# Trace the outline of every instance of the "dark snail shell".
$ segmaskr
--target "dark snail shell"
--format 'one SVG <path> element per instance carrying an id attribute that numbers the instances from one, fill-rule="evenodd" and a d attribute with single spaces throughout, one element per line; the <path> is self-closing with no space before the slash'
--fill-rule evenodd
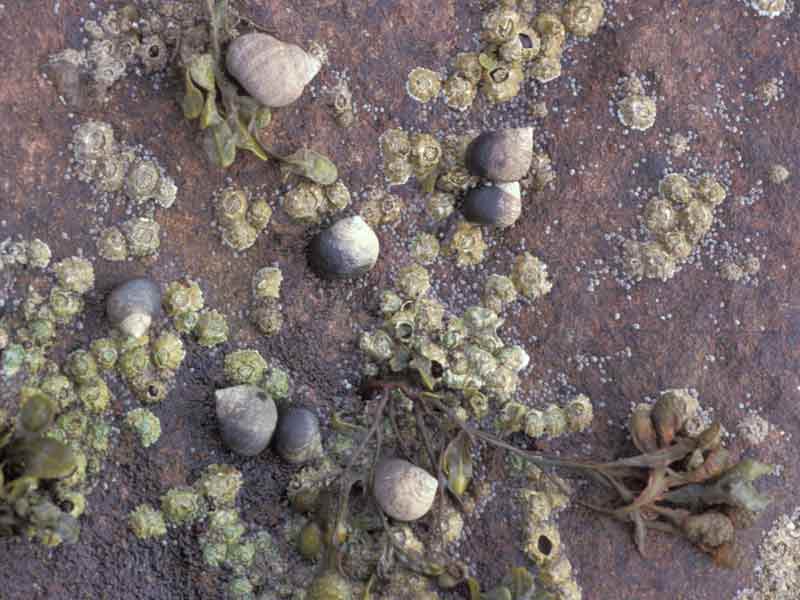
<path id="1" fill-rule="evenodd" d="M 414 521 L 425 515 L 431 508 L 436 496 L 438 485 L 437 479 L 424 470 L 402 459 L 392 458 L 381 460 L 375 467 L 373 486 L 374 496 L 380 507 L 386 514 L 394 519 L 402 521 Z"/>
<path id="2" fill-rule="evenodd" d="M 331 227 L 321 232 L 314 237 L 309 248 L 311 265 L 320 275 L 331 278 L 350 278 L 357 277 L 369 271 L 377 261 L 380 249 L 379 241 L 375 233 L 359 215 L 347 218 L 341 219 Z"/>
<path id="3" fill-rule="evenodd" d="M 530 169 L 533 155 L 533 129 L 529 127 L 488 132 L 483 133 L 471 142 L 467 150 L 466 163 L 471 174 L 497 182 L 511 182 L 518 181 L 524 178 Z"/>
<path id="4" fill-rule="evenodd" d="M 280 41 L 272 36 L 264 33 L 249 33 L 236 38 L 230 45 L 227 51 L 226 60 L 227 69 L 249 94 L 264 106 L 272 108 L 289 106 L 300 97 L 306 85 L 316 76 L 322 65 L 320 60 L 308 53 L 297 45 Z"/>
<path id="5" fill-rule="evenodd" d="M 134 337 L 140 337 L 145 334 L 154 320 L 161 314 L 161 292 L 159 286 L 151 280 L 144 278 L 137 278 L 128 281 L 116 287 L 109 296 L 106 303 L 106 312 L 110 322 L 122 332 L 127 335 Z"/>
<path id="6" fill-rule="evenodd" d="M 281 414 L 275 434 L 275 449 L 280 456 L 289 463 L 298 464 L 312 460 L 322 455 L 321 435 L 318 418 L 314 412 L 305 408 L 298 408 L 292 407 Z"/>
<path id="7" fill-rule="evenodd" d="M 223 441 L 229 449 L 243 456 L 255 456 L 265 449 L 272 439 L 277 423 L 277 410 L 274 402 L 262 389 L 249 385 L 242 385 L 216 390 L 216 413 Z"/>
<path id="8" fill-rule="evenodd" d="M 469 190 L 462 206 L 462 212 L 467 220 L 475 223 L 491 225 L 502 228 L 508 227 L 514 224 L 521 214 L 521 204 L 519 182 L 483 186 Z"/>

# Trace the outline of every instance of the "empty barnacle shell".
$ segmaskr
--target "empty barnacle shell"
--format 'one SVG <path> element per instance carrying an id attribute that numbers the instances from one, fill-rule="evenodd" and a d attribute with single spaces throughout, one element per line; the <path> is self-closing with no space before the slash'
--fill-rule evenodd
<path id="1" fill-rule="evenodd" d="M 374 231 L 359 215 L 340 220 L 331 227 L 321 232 L 315 236 L 310 245 L 310 261 L 312 265 L 321 275 L 333 278 L 350 278 L 359 276 L 370 270 L 375 264 L 378 258 L 380 247 L 379 241 Z"/>
<path id="2" fill-rule="evenodd" d="M 291 464 L 300 464 L 320 457 L 323 454 L 318 416 L 309 409 L 296 407 L 288 408 L 280 417 L 275 434 L 275 449 L 282 458 Z"/>
<path id="3" fill-rule="evenodd" d="M 150 279 L 142 278 L 137 278 L 128 281 L 116 287 L 109 296 L 106 303 L 106 313 L 111 323 L 125 334 L 134 337 L 140 337 L 146 333 L 153 321 L 161 313 L 161 292 L 159 286 Z"/>
<path id="4" fill-rule="evenodd" d="M 493 103 L 505 102 L 510 100 L 519 94 L 524 77 L 524 74 L 519 64 L 511 63 L 506 64 L 498 64 L 489 69 L 485 70 L 482 79 L 482 88 L 488 100 Z"/>
<path id="5" fill-rule="evenodd" d="M 271 397 L 258 387 L 247 385 L 241 385 L 215 391 L 216 405 L 216 413 L 223 441 L 229 449 L 243 456 L 255 456 L 265 449 L 272 439 L 276 427 L 278 416 L 275 404 Z"/>
<path id="6" fill-rule="evenodd" d="M 466 157 L 466 165 L 472 174 L 489 179 L 496 182 L 515 182 L 525 177 L 531 166 L 533 151 L 533 128 L 527 127 L 487 132 L 480 135 L 468 146 Z"/>
<path id="7" fill-rule="evenodd" d="M 322 65 L 321 61 L 295 44 L 283 42 L 270 35 L 263 33 L 249 33 L 236 38 L 230 45 L 227 51 L 226 60 L 227 69 L 249 94 L 266 107 L 274 108 L 288 106 L 300 97 L 306 85 L 317 75 Z"/>
<path id="8" fill-rule="evenodd" d="M 472 189 L 467 195 L 461 210 L 467 220 L 476 223 L 491 225 L 502 228 L 508 227 L 514 224 L 521 214 L 520 186 L 518 182 L 497 184 Z"/>
<path id="9" fill-rule="evenodd" d="M 438 487 L 438 481 L 426 471 L 404 460 L 395 458 L 381 459 L 375 468 L 373 486 L 373 494 L 381 509 L 392 518 L 402 521 L 414 521 L 425 515 L 432 507 Z"/>

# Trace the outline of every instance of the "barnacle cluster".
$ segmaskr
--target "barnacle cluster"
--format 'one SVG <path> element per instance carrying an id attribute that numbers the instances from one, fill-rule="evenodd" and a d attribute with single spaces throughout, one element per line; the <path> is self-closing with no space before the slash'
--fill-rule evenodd
<path id="1" fill-rule="evenodd" d="M 365 198 L 360 207 L 359 213 L 366 223 L 372 227 L 376 227 L 394 223 L 400 219 L 404 206 L 403 200 L 397 195 L 376 186 L 370 186 L 365 193 Z"/>
<path id="2" fill-rule="evenodd" d="M 37 269 L 45 269 L 49 266 L 52 255 L 51 248 L 40 239 L 36 238 L 30 241 L 26 240 L 11 241 L 11 239 L 7 239 L 0 242 L 0 271 L 7 268 L 20 267 L 25 267 Z"/>
<path id="3" fill-rule="evenodd" d="M 160 245 L 160 226 L 153 218 L 153 207 L 169 208 L 174 204 L 178 189 L 174 181 L 154 159 L 145 155 L 135 148 L 117 141 L 112 127 L 107 123 L 99 121 L 86 121 L 75 129 L 72 142 L 73 161 L 79 179 L 92 184 L 97 193 L 110 194 L 119 200 L 125 198 L 131 211 L 138 213 L 119 225 L 108 227 L 101 231 L 97 239 L 98 254 L 107 260 L 120 261 L 132 257 L 146 257 L 156 254 Z"/>
<path id="4" fill-rule="evenodd" d="M 279 267 L 264 267 L 254 274 L 252 280 L 252 293 L 253 301 L 249 309 L 252 322 L 261 333 L 266 336 L 273 336 L 280 332 L 284 321 L 280 303 L 280 290 L 283 277 Z"/>
<path id="5" fill-rule="evenodd" d="M 572 399 L 563 407 L 556 404 L 550 404 L 541 409 L 529 408 L 518 402 L 512 401 L 507 403 L 499 415 L 497 421 L 498 429 L 506 433 L 511 433 L 524 431 L 530 438 L 557 437 L 567 433 L 582 432 L 592 425 L 593 409 L 590 399 L 586 396 L 581 394 Z"/>
<path id="6" fill-rule="evenodd" d="M 228 187 L 216 193 L 213 199 L 217 221 L 222 231 L 222 239 L 224 243 L 239 253 L 253 246 L 259 234 L 266 228 L 272 216 L 272 208 L 263 197 L 255 197 L 253 193 L 246 189 L 237 187 Z"/>
<path id="7" fill-rule="evenodd" d="M 84 24 L 84 32 L 90 43 L 84 50 L 67 49 L 51 56 L 43 71 L 53 82 L 60 96 L 68 105 L 85 110 L 92 104 L 106 102 L 109 98 L 109 91 L 115 82 L 123 78 L 132 69 L 140 67 L 147 73 L 162 71 L 167 65 L 170 52 L 183 39 L 187 41 L 198 34 L 195 28 L 200 12 L 197 5 L 173 1 L 166 1 L 147 6 L 130 3 L 120 8 L 106 11 L 95 20 L 87 20 Z"/>
<path id="8" fill-rule="evenodd" d="M 623 259 L 625 271 L 632 279 L 653 278 L 666 281 L 674 276 L 680 264 L 688 259 L 696 245 L 711 229 L 714 217 L 714 209 L 722 203 L 726 196 L 726 189 L 710 174 L 703 175 L 693 184 L 685 174 L 673 173 L 664 177 L 659 184 L 659 194 L 648 201 L 644 213 L 644 221 L 652 239 L 642 242 L 627 240 L 623 246 Z"/>
<path id="9" fill-rule="evenodd" d="M 337 180 L 326 186 L 310 180 L 302 180 L 283 196 L 283 207 L 289 218 L 298 223 L 318 223 L 325 217 L 345 209 L 350 203 L 351 195 L 349 190 L 342 180 Z"/>
<path id="10" fill-rule="evenodd" d="M 117 358 L 116 365 L 117 370 L 133 392 L 143 402 L 151 404 L 160 402 L 165 398 L 173 382 L 176 373 L 187 354 L 180 336 L 165 329 L 158 335 L 145 335 L 139 338 L 117 338 L 116 343 Z M 143 440 L 147 434 L 155 441 L 156 426 L 146 413 L 137 413 L 130 424 L 141 433 Z M 113 347 L 108 340 L 106 350 L 110 353 Z"/>
<path id="11" fill-rule="evenodd" d="M 747 277 L 753 276 L 757 274 L 762 266 L 760 260 L 757 256 L 749 255 L 738 260 L 726 260 L 720 267 L 720 275 L 725 279 L 729 281 L 737 282 Z"/>
<path id="12" fill-rule="evenodd" d="M 187 277 L 168 283 L 162 299 L 164 309 L 168 316 L 172 318 L 175 329 L 180 333 L 192 333 L 199 345 L 210 348 L 228 341 L 229 327 L 225 316 L 216 309 L 205 308 L 205 300 L 202 290 L 197 282 Z M 178 336 L 174 337 L 179 340 Z"/>

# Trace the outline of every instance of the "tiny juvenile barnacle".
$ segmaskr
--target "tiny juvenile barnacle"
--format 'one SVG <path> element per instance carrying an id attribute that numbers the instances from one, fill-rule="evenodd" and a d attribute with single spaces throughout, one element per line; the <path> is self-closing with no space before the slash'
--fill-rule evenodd
<path id="1" fill-rule="evenodd" d="M 227 354 L 224 361 L 224 371 L 227 378 L 233 385 L 247 384 L 252 385 L 258 384 L 262 379 L 267 366 L 266 362 L 257 350 L 239 350 L 234 352 Z"/>
<path id="2" fill-rule="evenodd" d="M 97 240 L 97 244 L 98 254 L 103 258 L 110 261 L 125 261 L 128 257 L 128 251 L 127 242 L 125 237 L 120 229 L 112 226 L 102 230 Z"/>
<path id="3" fill-rule="evenodd" d="M 160 246 L 160 226 L 154 219 L 143 217 L 133 217 L 122 224 L 121 228 L 127 240 L 130 255 L 136 257 L 142 257 L 151 256 L 157 253 Z"/>
<path id="4" fill-rule="evenodd" d="M 770 166 L 768 173 L 769 178 L 770 182 L 776 185 L 780 185 L 788 180 L 790 176 L 790 172 L 784 165 L 780 164 L 775 164 Z"/>
<path id="5" fill-rule="evenodd" d="M 94 284 L 94 269 L 91 263 L 87 259 L 80 257 L 70 257 L 56 264 L 54 268 L 56 276 L 61 287 L 79 294 L 84 294 L 90 290 Z"/>
<path id="6" fill-rule="evenodd" d="M 280 269 L 276 267 L 264 267 L 255 273 L 252 280 L 252 284 L 253 296 L 258 299 L 278 299 L 280 296 L 280 290 L 283 279 L 282 273 Z"/>
<path id="7" fill-rule="evenodd" d="M 599 27 L 602 21 L 605 11 L 602 0 L 569 0 L 562 12 L 562 17 L 565 28 L 570 32 L 577 36 L 586 37 L 593 35 Z"/>
<path id="8" fill-rule="evenodd" d="M 642 94 L 634 94 L 632 93 L 625 96 L 618 104 L 617 115 L 621 123 L 625 126 L 638 131 L 645 131 L 649 129 L 654 125 L 657 113 L 656 101 L 652 97 Z"/>
<path id="9" fill-rule="evenodd" d="M 547 271 L 547 266 L 539 259 L 530 253 L 526 252 L 515 259 L 511 277 L 518 291 L 524 296 L 531 300 L 535 300 L 548 293 L 552 288 L 552 283 L 549 279 Z"/>
<path id="10" fill-rule="evenodd" d="M 410 97 L 419 102 L 426 103 L 432 100 L 438 95 L 441 88 L 441 82 L 440 75 L 433 70 L 421 67 L 416 67 L 409 73 L 406 85 L 406 90 Z"/>

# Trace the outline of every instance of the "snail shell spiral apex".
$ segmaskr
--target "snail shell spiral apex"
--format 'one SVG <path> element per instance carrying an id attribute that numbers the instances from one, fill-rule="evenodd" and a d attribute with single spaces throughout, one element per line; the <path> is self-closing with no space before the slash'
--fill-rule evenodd
<path id="1" fill-rule="evenodd" d="M 288 106 L 300 97 L 306 85 L 317 75 L 322 65 L 321 61 L 295 44 L 285 43 L 270 35 L 262 33 L 251 33 L 240 36 L 231 43 L 227 51 L 226 62 L 228 71 L 250 95 L 266 107 L 275 108 Z"/>

